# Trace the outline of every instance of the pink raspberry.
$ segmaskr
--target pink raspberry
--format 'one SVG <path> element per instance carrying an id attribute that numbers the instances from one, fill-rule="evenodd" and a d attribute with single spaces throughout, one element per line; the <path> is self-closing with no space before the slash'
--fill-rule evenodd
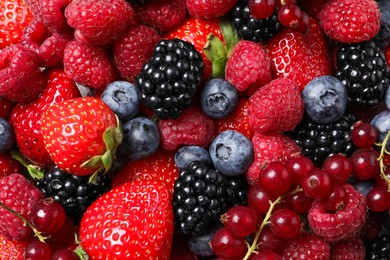
<path id="1" fill-rule="evenodd" d="M 197 18 L 204 19 L 208 19 L 222 16 L 228 12 L 237 4 L 238 0 L 187 0 L 186 3 L 187 8 L 190 15 Z"/>
<path id="2" fill-rule="evenodd" d="M 256 185 L 258 182 L 259 175 L 261 167 L 266 163 L 274 161 L 283 161 L 287 159 L 291 156 L 300 152 L 299 146 L 292 140 L 288 137 L 284 135 L 277 133 L 266 135 L 256 132 L 252 140 L 253 145 L 254 149 L 254 160 L 248 170 L 246 175 L 248 182 L 252 185 Z"/>
<path id="3" fill-rule="evenodd" d="M 364 244 L 361 238 L 357 237 L 352 239 L 343 240 L 331 245 L 331 260 L 356 259 L 365 259 L 365 252 L 366 252 Z"/>
<path id="4" fill-rule="evenodd" d="M 291 131 L 298 125 L 302 118 L 304 113 L 304 104 L 299 87 L 294 81 L 286 78 L 280 78 L 272 81 L 257 91 L 249 98 L 248 113 L 249 125 L 256 131 L 264 133 L 271 132 L 278 132 Z"/>
<path id="5" fill-rule="evenodd" d="M 284 250 L 282 255 L 282 259 L 309 259 L 326 260 L 330 260 L 330 252 L 331 248 L 329 244 L 320 237 L 308 232 L 304 232 L 299 235 L 293 239 L 287 241 L 286 246 Z"/>
<path id="6" fill-rule="evenodd" d="M 259 88 L 271 81 L 272 78 L 271 73 L 271 62 L 265 50 L 261 44 L 246 40 L 240 40 L 234 47 L 231 54 L 228 59 L 225 69 L 225 78 L 235 86 L 238 91 L 248 91 L 249 96 Z"/>
<path id="7" fill-rule="evenodd" d="M 350 239 L 358 235 L 362 229 L 366 220 L 367 205 L 366 198 L 360 192 L 356 191 L 352 185 L 348 184 L 344 184 L 343 187 L 345 189 L 346 195 L 345 204 L 343 208 L 333 212 L 327 211 L 326 201 L 320 200 L 315 200 L 313 203 L 311 208 L 308 213 L 308 220 L 310 227 L 314 233 L 329 242 L 337 242 L 341 240 Z"/>
<path id="8" fill-rule="evenodd" d="M 158 127 L 160 132 L 162 148 L 166 150 L 174 150 L 178 148 L 183 145 L 196 145 L 204 147 L 207 147 L 211 141 L 214 135 L 214 124 L 213 120 L 206 115 L 198 108 L 191 108 L 184 111 L 179 119 L 175 119 L 159 120 Z"/>

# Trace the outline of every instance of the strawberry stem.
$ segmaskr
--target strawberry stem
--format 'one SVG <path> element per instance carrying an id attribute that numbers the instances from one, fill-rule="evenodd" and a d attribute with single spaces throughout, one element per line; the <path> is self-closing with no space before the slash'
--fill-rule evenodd
<path id="1" fill-rule="evenodd" d="M 30 176 L 35 180 L 39 180 L 43 179 L 44 175 L 44 171 L 39 167 L 36 165 L 31 164 L 26 157 L 25 157 L 19 152 L 14 150 L 10 150 L 10 155 L 25 167 L 28 171 Z"/>
<path id="2" fill-rule="evenodd" d="M 380 166 L 380 173 L 381 177 L 387 184 L 388 188 L 388 192 L 390 192 L 390 180 L 386 175 L 386 166 L 384 162 L 384 155 L 389 153 L 386 148 L 387 143 L 390 137 L 390 131 L 388 131 L 382 143 L 378 144 L 378 146 L 381 146 L 380 154 L 378 158 L 378 159 Z"/>

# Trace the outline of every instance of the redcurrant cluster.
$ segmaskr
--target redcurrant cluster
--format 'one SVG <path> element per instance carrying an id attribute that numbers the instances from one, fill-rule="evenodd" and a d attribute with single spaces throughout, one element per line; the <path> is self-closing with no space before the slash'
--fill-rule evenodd
<path id="1" fill-rule="evenodd" d="M 259 19 L 264 19 L 270 17 L 277 9 L 278 18 L 279 22 L 285 27 L 292 28 L 297 31 L 302 32 L 306 32 L 309 26 L 309 15 L 298 7 L 296 4 L 296 0 L 249 0 L 248 5 L 251 14 L 254 18 Z"/>

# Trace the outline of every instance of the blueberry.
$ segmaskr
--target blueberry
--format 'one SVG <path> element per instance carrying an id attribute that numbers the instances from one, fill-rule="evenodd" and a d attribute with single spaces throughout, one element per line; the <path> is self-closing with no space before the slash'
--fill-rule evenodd
<path id="1" fill-rule="evenodd" d="M 209 147 L 209 153 L 213 164 L 216 169 L 223 174 L 230 176 L 234 176 L 245 173 L 251 164 L 253 160 L 254 154 L 253 146 L 250 140 L 245 136 L 239 132 L 234 130 L 226 130 L 217 135 L 212 142 Z"/>
<path id="2" fill-rule="evenodd" d="M 305 110 L 308 117 L 312 120 L 318 123 L 323 124 L 327 124 L 332 123 L 336 121 L 342 117 L 346 109 L 347 105 L 347 91 L 345 87 L 340 80 L 332 76 L 321 76 L 312 80 L 307 84 L 302 92 L 302 96 L 305 103 Z"/>
<path id="3" fill-rule="evenodd" d="M 382 49 L 386 49 L 390 44 L 390 1 L 386 0 L 381 0 L 377 2 L 381 12 L 380 25 L 380 29 L 376 36 L 373 39 L 377 46 L 378 46 Z"/>
<path id="4" fill-rule="evenodd" d="M 374 116 L 370 123 L 377 130 L 379 134 L 378 139 L 379 142 L 383 142 L 387 134 L 390 130 L 390 110 L 385 110 Z M 389 141 L 386 145 L 386 149 L 390 149 L 390 143 Z"/>
<path id="5" fill-rule="evenodd" d="M 389 109 L 390 111 L 390 87 L 389 87 L 386 92 L 385 97 L 385 104 L 388 110 Z"/>
<path id="6" fill-rule="evenodd" d="M 365 196 L 367 195 L 369 191 L 373 188 L 375 184 L 374 182 L 369 180 L 370 181 L 358 181 L 352 184 L 355 188 L 355 189 L 361 193 Z"/>
<path id="7" fill-rule="evenodd" d="M 101 96 L 101 100 L 107 104 L 111 109 L 115 113 L 116 113 L 120 120 L 123 122 L 135 117 L 138 113 L 139 109 L 139 104 L 140 102 L 138 96 L 138 90 L 134 85 L 129 82 L 125 81 L 114 81 L 107 85 L 106 89 L 103 92 Z"/>
<path id="8" fill-rule="evenodd" d="M 238 93 L 235 87 L 229 82 L 223 79 L 218 78 L 214 78 L 207 82 L 202 90 L 201 95 L 200 101 L 202 110 L 210 117 L 218 119 L 227 117 L 229 115 L 234 111 L 237 105 L 238 101 Z"/>
<path id="9" fill-rule="evenodd" d="M 144 158 L 156 152 L 159 146 L 160 140 L 160 134 L 158 129 L 155 123 L 151 120 L 147 118 L 143 117 L 136 117 L 125 122 L 122 127 L 123 129 L 123 140 L 118 149 L 119 155 L 126 159 L 130 161 L 139 160 Z"/>
<path id="10" fill-rule="evenodd" d="M 0 118 L 0 153 L 2 153 L 6 152 L 11 149 L 15 141 L 15 137 L 13 128 L 12 127 L 6 119 Z"/>
<path id="11" fill-rule="evenodd" d="M 223 227 L 223 225 L 219 222 L 217 222 L 213 227 L 206 231 L 206 232 L 199 235 L 193 235 L 188 238 L 187 243 L 188 246 L 190 250 L 194 253 L 199 256 L 205 257 L 206 256 L 212 256 L 215 254 L 214 253 L 210 246 L 210 243 L 214 235 L 217 230 Z"/>
<path id="12" fill-rule="evenodd" d="M 209 154 L 207 150 L 199 146 L 184 146 L 178 150 L 175 154 L 174 159 L 174 161 L 177 167 L 182 170 L 183 169 L 187 167 L 191 162 L 196 161 L 200 161 L 204 163 L 207 166 L 211 165 L 211 160 Z"/>

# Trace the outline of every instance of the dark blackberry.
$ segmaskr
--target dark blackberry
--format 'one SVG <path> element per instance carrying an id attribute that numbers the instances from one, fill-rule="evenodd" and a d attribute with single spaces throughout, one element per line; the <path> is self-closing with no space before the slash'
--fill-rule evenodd
<path id="1" fill-rule="evenodd" d="M 218 221 L 221 215 L 229 209 L 228 196 L 228 182 L 223 175 L 216 171 L 209 168 L 199 161 L 193 161 L 188 167 L 181 171 L 179 177 L 176 181 L 174 187 L 173 199 L 174 217 L 175 228 L 181 233 L 185 235 L 198 235 L 204 232 Z"/>
<path id="2" fill-rule="evenodd" d="M 377 47 L 373 41 L 356 44 L 347 45 L 340 48 L 337 54 L 337 69 L 336 76 L 346 86 L 348 95 L 348 104 L 353 107 L 371 107 L 376 105 L 383 100 L 386 91 L 389 84 L 390 71 L 386 61 L 384 53 Z"/>
<path id="3" fill-rule="evenodd" d="M 203 74 L 204 64 L 201 55 L 191 43 L 178 39 L 171 39 L 169 40 L 162 40 L 155 46 L 153 55 L 143 67 L 141 73 L 137 76 L 135 81 L 140 90 L 140 100 L 147 106 L 153 109 L 156 116 L 161 119 L 174 118 L 178 118 L 184 109 L 190 107 L 193 96 L 200 81 Z"/>
<path id="4" fill-rule="evenodd" d="M 277 9 L 270 17 L 263 19 L 258 19 L 251 17 L 250 13 L 247 0 L 240 0 L 232 10 L 231 12 L 232 20 L 232 25 L 236 30 L 239 37 L 243 39 L 248 40 L 255 42 L 260 42 L 270 38 L 276 34 L 280 31 L 282 27 L 277 17 Z"/>
<path id="5" fill-rule="evenodd" d="M 328 156 L 339 153 L 345 154 L 347 156 L 351 155 L 355 148 L 355 147 L 351 139 L 351 131 L 353 126 L 358 120 L 352 113 L 345 113 L 338 121 L 328 124 L 320 124 L 313 121 L 305 115 L 301 122 L 293 131 L 287 134 L 301 147 L 301 153 L 311 159 L 316 166 L 321 166 L 323 162 Z"/>
<path id="6" fill-rule="evenodd" d="M 243 205 L 247 204 L 248 184 L 245 174 L 232 177 L 226 176 L 225 177 L 228 183 L 227 190 L 227 195 L 229 199 L 228 204 L 229 204 L 229 208 L 233 206 L 239 205 Z"/>
<path id="7" fill-rule="evenodd" d="M 374 240 L 373 243 L 366 248 L 366 260 L 390 260 L 390 235 L 386 234 L 383 234 Z"/>
<path id="8" fill-rule="evenodd" d="M 89 182 L 89 176 L 78 176 L 66 173 L 55 166 L 54 168 L 45 173 L 43 180 L 37 181 L 36 185 L 43 193 L 47 197 L 51 197 L 63 206 L 68 216 L 72 219 L 75 224 L 79 223 L 83 214 L 86 210 L 88 206 L 104 193 L 108 191 L 111 187 L 111 182 L 108 175 L 98 175 L 97 180 L 95 184 Z"/>

